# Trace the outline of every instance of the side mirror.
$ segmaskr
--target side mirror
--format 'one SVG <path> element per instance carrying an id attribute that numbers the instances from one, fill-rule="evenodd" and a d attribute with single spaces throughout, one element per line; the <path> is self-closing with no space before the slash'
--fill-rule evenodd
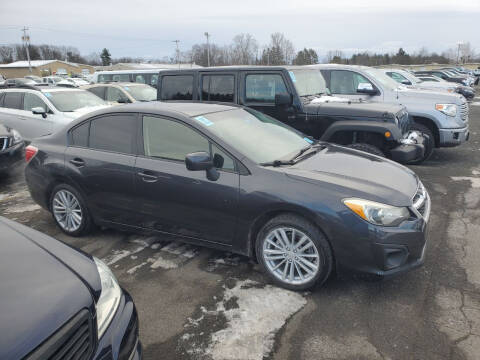
<path id="1" fill-rule="evenodd" d="M 186 166 L 188 170 L 193 171 L 198 171 L 205 170 L 207 175 L 207 179 L 213 181 L 218 180 L 220 174 L 217 170 L 214 165 L 214 160 L 211 159 L 210 155 L 206 152 L 197 152 L 191 153 L 186 155 L 185 162 Z"/>
<path id="2" fill-rule="evenodd" d="M 45 108 L 39 107 L 35 107 L 33 108 L 32 109 L 32 113 L 38 115 L 42 115 L 43 118 L 46 118 L 47 116 L 47 112 Z"/>
<path id="3" fill-rule="evenodd" d="M 117 102 L 123 104 L 129 103 L 131 102 L 128 98 L 124 97 L 122 97 L 118 99 Z"/>
<path id="4" fill-rule="evenodd" d="M 412 83 L 408 80 L 403 80 L 400 82 L 404 85 L 412 85 Z"/>
<path id="5" fill-rule="evenodd" d="M 375 95 L 379 92 L 375 89 L 374 89 L 372 84 L 370 83 L 359 83 L 357 89 L 357 93 L 365 94 L 370 95 Z"/>
<path id="6" fill-rule="evenodd" d="M 278 106 L 288 106 L 292 105 L 293 101 L 291 94 L 282 93 L 280 94 L 276 94 L 275 97 L 275 105 Z"/>

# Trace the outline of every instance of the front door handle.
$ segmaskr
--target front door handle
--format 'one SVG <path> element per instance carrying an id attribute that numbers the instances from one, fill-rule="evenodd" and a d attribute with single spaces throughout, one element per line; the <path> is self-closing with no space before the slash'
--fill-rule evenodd
<path id="1" fill-rule="evenodd" d="M 71 159 L 69 162 L 75 166 L 81 168 L 79 167 L 83 167 L 85 165 L 85 161 L 79 158 L 73 158 L 75 159 Z"/>
<path id="2" fill-rule="evenodd" d="M 148 182 L 152 183 L 157 181 L 158 179 L 158 177 L 154 175 L 148 173 L 142 172 L 138 172 L 137 175 L 141 177 L 144 182 Z"/>

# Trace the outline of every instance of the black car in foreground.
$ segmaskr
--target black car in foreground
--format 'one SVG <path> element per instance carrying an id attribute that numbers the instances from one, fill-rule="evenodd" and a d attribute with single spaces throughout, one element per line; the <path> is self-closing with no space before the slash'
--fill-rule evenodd
<path id="1" fill-rule="evenodd" d="M 24 161 L 24 150 L 25 146 L 24 141 L 18 132 L 4 125 L 0 124 L 0 175 L 4 173 L 8 173 L 13 168 L 20 163 Z"/>
<path id="2" fill-rule="evenodd" d="M 86 233 L 94 224 L 134 231 L 162 234 L 179 240 L 243 254 L 257 259 L 267 274 L 277 283 L 287 288 L 301 290 L 325 281 L 335 267 L 384 276 L 396 274 L 419 266 L 424 262 L 425 234 L 430 208 L 429 196 L 416 175 L 403 166 L 378 156 L 323 142 L 316 142 L 286 125 L 256 110 L 235 106 L 199 103 L 168 103 L 152 102 L 131 104 L 98 111 L 75 121 L 65 129 L 47 137 L 36 139 L 28 148 L 29 162 L 26 168 L 26 180 L 33 199 L 51 212 L 58 226 L 66 233 L 75 236 Z"/>
<path id="3" fill-rule="evenodd" d="M 74 249 L 63 243 L 34 230 L 4 218 L 0 217 L 0 327 L 0 359 L 48 360 L 59 359 L 98 360 L 137 360 L 142 358 L 141 344 L 138 340 L 138 320 L 135 306 L 130 296 L 120 288 L 114 276 L 106 265 L 101 261 Z"/>

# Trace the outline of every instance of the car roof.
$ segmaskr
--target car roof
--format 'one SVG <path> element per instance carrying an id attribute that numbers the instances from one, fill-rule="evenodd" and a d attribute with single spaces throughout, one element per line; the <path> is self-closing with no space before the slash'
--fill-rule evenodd
<path id="1" fill-rule="evenodd" d="M 284 70 L 282 69 L 289 70 L 308 70 L 308 68 L 304 66 L 288 65 L 271 66 L 257 65 L 233 65 L 229 66 L 222 66 L 210 67 L 187 69 L 170 69 L 162 70 L 162 73 L 173 72 L 173 71 L 178 72 L 206 72 L 225 71 L 230 70 L 228 71 L 250 70 L 248 69 L 255 70 Z"/>
<path id="2" fill-rule="evenodd" d="M 96 112 L 96 115 L 100 115 L 109 113 L 128 112 L 141 112 L 162 115 L 182 115 L 186 117 L 192 117 L 206 114 L 232 110 L 242 108 L 242 106 L 217 103 L 194 102 L 178 101 L 160 102 L 162 101 L 153 101 L 151 102 L 139 102 L 112 107 L 103 109 Z"/>
<path id="3" fill-rule="evenodd" d="M 151 86 L 149 85 L 144 83 L 130 82 L 101 82 L 97 83 L 88 85 L 85 85 L 85 89 L 86 88 L 101 86 L 110 86 L 114 87 L 131 86 Z"/>
<path id="4" fill-rule="evenodd" d="M 30 91 L 49 92 L 55 92 L 74 91 L 86 91 L 80 88 L 63 87 L 57 86 L 51 86 L 45 87 L 32 85 L 31 87 L 10 87 L 0 88 L 0 91 L 24 91 L 28 90 Z"/>

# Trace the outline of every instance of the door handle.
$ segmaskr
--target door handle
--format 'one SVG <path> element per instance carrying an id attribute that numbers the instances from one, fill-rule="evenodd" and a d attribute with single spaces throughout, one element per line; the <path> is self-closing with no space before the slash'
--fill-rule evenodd
<path id="1" fill-rule="evenodd" d="M 154 175 L 149 174 L 144 172 L 138 172 L 137 175 L 141 177 L 144 182 L 148 182 L 152 183 L 157 181 L 158 179 L 158 177 Z"/>
<path id="2" fill-rule="evenodd" d="M 75 166 L 81 168 L 79 167 L 83 167 L 85 165 L 85 161 L 79 158 L 73 158 L 75 159 L 71 159 L 69 162 Z"/>

